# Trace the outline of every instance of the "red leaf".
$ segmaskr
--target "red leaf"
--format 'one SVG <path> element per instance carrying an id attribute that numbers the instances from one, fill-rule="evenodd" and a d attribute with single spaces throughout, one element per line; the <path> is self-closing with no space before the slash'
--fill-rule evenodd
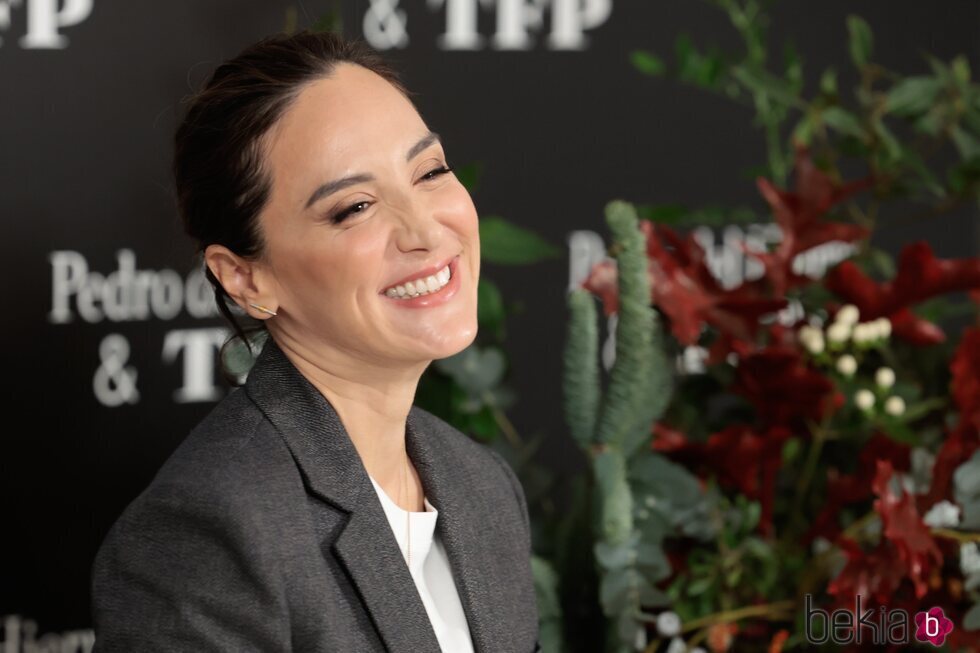
<path id="1" fill-rule="evenodd" d="M 865 238 L 870 234 L 866 228 L 851 224 L 827 221 L 823 217 L 833 206 L 872 184 L 872 178 L 868 177 L 845 184 L 836 184 L 829 176 L 814 165 L 806 148 L 798 147 L 796 151 L 795 170 L 795 190 L 791 192 L 778 189 L 768 180 L 761 177 L 757 179 L 758 189 L 771 208 L 775 219 L 782 232 L 782 239 L 774 252 L 764 253 L 746 252 L 762 262 L 766 270 L 766 277 L 776 295 L 783 295 L 789 288 L 811 282 L 809 278 L 796 274 L 792 268 L 794 260 L 798 254 L 825 243 L 835 241 L 851 242 Z"/>
<path id="2" fill-rule="evenodd" d="M 928 574 L 934 565 L 941 568 L 943 560 L 942 555 L 928 528 L 923 522 L 916 508 L 914 496 L 908 493 L 902 488 L 900 494 L 896 495 L 891 488 L 889 482 L 895 472 L 889 461 L 878 461 L 876 473 L 872 488 L 878 496 L 874 503 L 875 509 L 881 517 L 883 525 L 883 536 L 894 544 L 904 565 L 906 575 L 914 582 L 916 598 L 921 598 L 928 590 Z"/>
<path id="3" fill-rule="evenodd" d="M 651 288 L 651 303 L 659 307 L 670 320 L 670 330 L 682 345 L 692 345 L 697 342 L 706 323 L 739 340 L 752 340 L 759 327 L 759 317 L 784 308 L 787 304 L 786 299 L 772 299 L 759 295 L 754 287 L 745 285 L 729 290 L 723 288 L 714 277 L 707 265 L 703 249 L 693 236 L 682 238 L 670 228 L 644 220 L 639 223 L 647 239 L 648 271 Z M 596 264 L 582 286 L 602 299 L 605 314 L 609 315 L 618 311 L 618 292 L 617 271 L 615 262 L 608 260 Z"/>
<path id="4" fill-rule="evenodd" d="M 751 353 L 741 359 L 736 370 L 736 380 L 732 390 L 746 397 L 754 406 L 757 413 L 764 422 L 774 424 L 794 424 L 802 418 L 820 419 L 834 404 L 834 384 L 820 372 L 807 367 L 798 349 L 789 346 L 775 345 Z"/>
<path id="5" fill-rule="evenodd" d="M 945 335 L 939 327 L 914 315 L 908 308 L 932 297 L 950 292 L 980 288 L 980 259 L 975 258 L 936 260 L 928 243 L 921 241 L 906 246 L 900 254 L 895 279 L 880 284 L 866 276 L 853 261 L 844 261 L 829 272 L 825 281 L 826 287 L 843 299 L 857 306 L 864 321 L 884 316 L 889 318 L 896 336 L 916 344 L 931 344 L 944 341 Z"/>
<path id="6" fill-rule="evenodd" d="M 934 465 L 930 490 L 922 500 L 922 505 L 931 505 L 951 495 L 953 474 L 956 468 L 971 457 L 980 446 L 980 327 L 966 329 L 950 364 L 952 377 L 950 385 L 953 398 L 960 412 L 958 424 L 949 431 L 939 450 Z"/>

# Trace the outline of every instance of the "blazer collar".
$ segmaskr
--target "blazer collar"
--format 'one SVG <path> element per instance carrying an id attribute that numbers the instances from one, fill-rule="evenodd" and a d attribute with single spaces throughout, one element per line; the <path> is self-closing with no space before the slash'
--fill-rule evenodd
<path id="1" fill-rule="evenodd" d="M 418 591 L 363 462 L 333 406 L 291 362 L 270 336 L 248 375 L 244 390 L 279 431 L 295 460 L 309 493 L 350 515 L 333 544 L 334 551 L 353 579 L 387 648 L 392 651 L 439 651 L 439 644 Z M 500 636 L 493 629 L 506 627 L 504 620 L 495 618 L 495 597 L 488 589 L 495 586 L 488 561 L 495 555 L 493 538 L 480 529 L 495 506 L 487 505 L 473 484 L 480 471 L 472 457 L 457 455 L 451 439 L 465 436 L 420 408 L 412 406 L 406 421 L 406 449 L 421 479 L 425 495 L 439 510 L 437 529 L 448 555 L 476 653 L 489 653 Z"/>

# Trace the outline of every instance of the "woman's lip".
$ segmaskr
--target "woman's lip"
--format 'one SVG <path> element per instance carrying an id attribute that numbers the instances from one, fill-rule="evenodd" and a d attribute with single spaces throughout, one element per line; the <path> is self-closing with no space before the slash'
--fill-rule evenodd
<path id="1" fill-rule="evenodd" d="M 381 295 L 387 300 L 395 303 L 403 308 L 422 308 L 436 306 L 446 303 L 458 292 L 461 284 L 461 279 L 458 273 L 458 265 L 460 256 L 458 255 L 449 262 L 451 276 L 449 282 L 439 290 L 433 293 L 429 293 L 407 299 L 403 299 Z"/>
<path id="2" fill-rule="evenodd" d="M 410 276 L 404 278 L 397 282 L 390 284 L 380 291 L 380 294 L 385 294 L 387 289 L 395 287 L 399 285 L 403 285 L 408 282 L 426 278 L 427 277 L 435 274 L 451 263 L 451 261 L 460 256 L 458 254 L 444 261 L 440 264 L 423 269 L 414 273 Z"/>

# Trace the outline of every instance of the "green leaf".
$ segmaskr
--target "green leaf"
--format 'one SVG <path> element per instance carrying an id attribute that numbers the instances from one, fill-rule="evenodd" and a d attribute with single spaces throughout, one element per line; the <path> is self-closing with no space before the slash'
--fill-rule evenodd
<path id="1" fill-rule="evenodd" d="M 483 441 L 487 441 L 496 436 L 498 429 L 497 425 L 492 413 L 489 409 L 484 408 L 471 415 L 467 430 L 474 434 Z"/>
<path id="2" fill-rule="evenodd" d="M 873 37 L 869 26 L 862 18 L 853 14 L 847 17 L 847 27 L 849 35 L 849 48 L 852 61 L 859 67 L 866 65 L 869 62 L 873 46 Z"/>
<path id="3" fill-rule="evenodd" d="M 832 106 L 823 111 L 821 114 L 822 121 L 839 132 L 860 138 L 864 138 L 864 130 L 856 116 L 838 106 Z"/>
<path id="4" fill-rule="evenodd" d="M 730 71 L 733 77 L 754 94 L 764 96 L 785 106 L 791 106 L 797 103 L 798 98 L 792 87 L 784 80 L 774 76 L 764 70 L 744 65 L 731 66 Z"/>
<path id="5" fill-rule="evenodd" d="M 636 547 L 636 564 L 651 582 L 658 582 L 669 576 L 671 572 L 671 566 L 663 550 L 659 544 L 639 542 Z"/>
<path id="6" fill-rule="evenodd" d="M 721 55 L 716 50 L 704 55 L 696 49 L 687 34 L 680 34 L 675 41 L 675 56 L 677 60 L 677 72 L 679 79 L 703 87 L 715 87 L 721 79 L 725 68 Z"/>
<path id="7" fill-rule="evenodd" d="M 901 158 L 902 148 L 898 140 L 885 124 L 880 120 L 873 122 L 873 128 L 875 133 L 882 145 L 885 156 L 885 161 L 890 162 L 896 161 Z"/>
<path id="8" fill-rule="evenodd" d="M 914 126 L 917 131 L 934 137 L 939 135 L 943 128 L 944 122 L 942 112 L 935 106 L 915 120 Z"/>
<path id="9" fill-rule="evenodd" d="M 485 328 L 494 333 L 499 337 L 503 335 L 502 331 L 505 317 L 505 312 L 502 294 L 496 284 L 485 277 L 481 276 L 478 283 L 478 322 L 481 328 Z"/>
<path id="10" fill-rule="evenodd" d="M 797 50 L 792 42 L 787 42 L 784 48 L 784 66 L 785 76 L 791 87 L 797 92 L 802 88 L 803 80 L 802 60 Z"/>
<path id="11" fill-rule="evenodd" d="M 784 464 L 788 464 L 795 460 L 799 454 L 802 446 L 798 437 L 792 437 L 785 442 L 782 448 L 781 457 Z"/>
<path id="12" fill-rule="evenodd" d="M 626 568 L 609 572 L 603 575 L 600 582 L 600 598 L 604 613 L 608 616 L 619 613 L 629 604 L 630 594 L 633 589 L 638 587 L 640 578 L 638 572 L 630 568 Z"/>
<path id="13" fill-rule="evenodd" d="M 540 556 L 532 555 L 531 560 L 532 575 L 538 600 L 539 617 L 543 620 L 561 617 L 562 610 L 558 592 L 559 576 L 550 562 Z"/>
<path id="14" fill-rule="evenodd" d="M 665 204 L 663 205 L 637 205 L 636 208 L 638 216 L 656 223 L 671 224 L 676 224 L 682 221 L 689 211 L 686 207 L 676 204 Z"/>
<path id="15" fill-rule="evenodd" d="M 953 127 L 950 133 L 951 138 L 961 157 L 965 162 L 976 158 L 980 158 L 980 142 L 972 135 L 957 125 Z"/>
<path id="16" fill-rule="evenodd" d="M 961 86 L 969 85 L 971 74 L 969 62 L 965 55 L 960 54 L 954 58 L 950 67 L 954 80 Z"/>
<path id="17" fill-rule="evenodd" d="M 672 602 L 671 597 L 665 592 L 657 588 L 653 585 L 649 583 L 641 583 L 640 590 L 640 604 L 648 607 L 661 608 L 669 606 Z"/>
<path id="18" fill-rule="evenodd" d="M 467 164 L 454 166 L 454 173 L 456 177 L 470 193 L 475 192 L 479 185 L 479 181 L 483 172 L 483 164 L 478 162 Z"/>
<path id="19" fill-rule="evenodd" d="M 828 68 L 821 76 L 819 84 L 821 92 L 826 95 L 833 97 L 837 96 L 838 92 L 837 76 L 835 70 L 832 68 Z"/>
<path id="20" fill-rule="evenodd" d="M 886 96 L 885 107 L 887 111 L 903 116 L 912 116 L 921 114 L 927 111 L 932 107 L 936 97 L 943 86 L 941 80 L 930 76 L 916 76 L 902 79 L 889 90 Z"/>
<path id="21" fill-rule="evenodd" d="M 665 73 L 666 67 L 662 59 L 652 53 L 642 50 L 634 50 L 630 55 L 631 62 L 638 71 L 651 76 L 661 76 Z"/>
<path id="22" fill-rule="evenodd" d="M 882 431 L 893 440 L 905 444 L 913 446 L 917 446 L 921 445 L 919 436 L 901 419 L 887 415 L 882 415 L 878 418 L 881 424 Z"/>
<path id="23" fill-rule="evenodd" d="M 491 216 L 480 219 L 479 225 L 482 259 L 492 263 L 507 265 L 523 265 L 561 256 L 562 250 L 548 242 L 529 230 L 518 226 L 498 216 Z"/>
<path id="24" fill-rule="evenodd" d="M 333 11 L 325 14 L 319 17 L 313 24 L 310 29 L 314 32 L 334 32 L 340 34 L 343 32 L 342 21 L 342 17 L 339 11 Z"/>
<path id="25" fill-rule="evenodd" d="M 963 618 L 963 629 L 971 631 L 980 630 L 980 603 L 979 603 L 972 606 L 966 613 Z"/>
<path id="26" fill-rule="evenodd" d="M 435 361 L 434 366 L 440 371 L 448 375 L 472 396 L 478 397 L 499 383 L 503 376 L 505 368 L 505 361 L 504 356 L 500 349 L 495 347 L 487 347 L 481 351 L 477 344 L 473 344 L 453 356 Z"/>
<path id="27" fill-rule="evenodd" d="M 705 592 L 712 586 L 714 578 L 706 577 L 693 581 L 687 588 L 687 596 L 696 596 Z"/>
<path id="28" fill-rule="evenodd" d="M 803 145 L 809 145 L 812 139 L 815 125 L 812 113 L 808 111 L 799 121 L 793 131 L 791 139 L 793 142 L 797 142 Z"/>

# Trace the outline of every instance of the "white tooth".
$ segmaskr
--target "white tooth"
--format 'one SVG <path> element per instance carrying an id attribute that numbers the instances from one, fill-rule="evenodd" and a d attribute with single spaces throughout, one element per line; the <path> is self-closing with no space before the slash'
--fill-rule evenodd
<path id="1" fill-rule="evenodd" d="M 438 273 L 437 277 L 441 285 L 443 285 L 449 280 L 450 276 L 448 265 Z"/>
<path id="2" fill-rule="evenodd" d="M 398 293 L 397 289 L 393 287 L 388 289 L 385 294 L 389 297 L 394 297 L 398 295 Z"/>
<path id="3" fill-rule="evenodd" d="M 426 285 L 429 290 L 432 291 L 436 290 L 442 286 L 442 282 L 434 275 L 429 275 L 425 280 Z"/>
<path id="4" fill-rule="evenodd" d="M 416 287 L 414 283 L 410 281 L 411 282 L 406 282 L 405 287 L 407 294 L 412 295 L 416 293 L 417 292 Z"/>
<path id="5" fill-rule="evenodd" d="M 396 290 L 399 296 L 402 297 L 406 295 L 407 291 L 403 285 L 396 286 Z"/>

